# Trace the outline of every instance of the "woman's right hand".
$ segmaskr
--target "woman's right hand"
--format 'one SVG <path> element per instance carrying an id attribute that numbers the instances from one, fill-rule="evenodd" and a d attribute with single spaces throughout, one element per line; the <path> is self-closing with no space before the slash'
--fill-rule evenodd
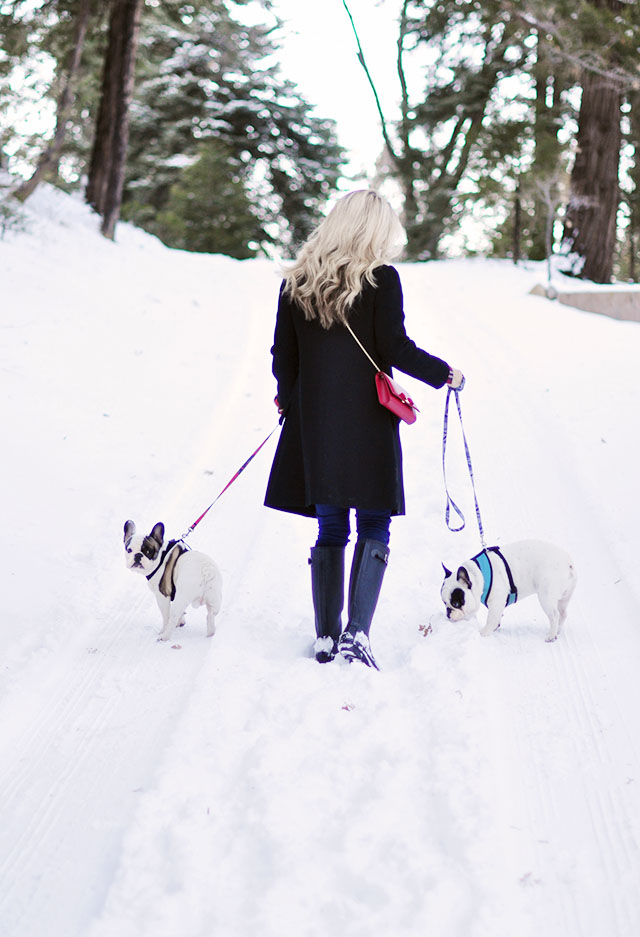
<path id="1" fill-rule="evenodd" d="M 463 374 L 461 371 L 451 367 L 451 377 L 449 381 L 446 382 L 448 386 L 455 390 L 461 390 L 465 383 L 465 379 Z"/>

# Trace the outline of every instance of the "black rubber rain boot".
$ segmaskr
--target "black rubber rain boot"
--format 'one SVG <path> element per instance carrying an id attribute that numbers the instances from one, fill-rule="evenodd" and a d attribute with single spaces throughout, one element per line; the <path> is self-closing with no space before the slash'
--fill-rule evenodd
<path id="1" fill-rule="evenodd" d="M 348 625 L 340 640 L 338 649 L 343 658 L 348 661 L 359 660 L 369 666 L 379 670 L 371 652 L 369 640 L 369 633 L 374 612 L 376 608 L 390 552 L 386 544 L 373 540 L 363 540 L 356 543 L 350 576 L 348 609 L 349 615 Z"/>
<path id="2" fill-rule="evenodd" d="M 312 594 L 315 614 L 315 625 L 317 638 L 314 647 L 315 659 L 321 663 L 331 662 L 337 654 L 337 645 L 342 629 L 341 615 L 344 604 L 344 547 L 317 546 L 312 548 L 309 563 L 311 567 Z"/>

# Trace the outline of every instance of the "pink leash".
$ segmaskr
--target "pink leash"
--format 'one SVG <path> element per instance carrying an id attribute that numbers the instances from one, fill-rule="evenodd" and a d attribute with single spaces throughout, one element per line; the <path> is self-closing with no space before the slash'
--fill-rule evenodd
<path id="1" fill-rule="evenodd" d="M 206 509 L 194 522 L 188 529 L 186 533 L 179 539 L 183 542 L 202 520 L 220 498 L 240 475 L 269 440 L 280 424 L 277 424 L 264 440 L 237 471 L 213 501 Z"/>

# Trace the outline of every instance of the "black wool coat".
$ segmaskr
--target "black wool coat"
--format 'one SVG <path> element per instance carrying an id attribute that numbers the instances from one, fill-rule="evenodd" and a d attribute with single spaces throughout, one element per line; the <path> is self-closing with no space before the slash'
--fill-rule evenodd
<path id="1" fill-rule="evenodd" d="M 384 511 L 396 516 L 405 512 L 399 419 L 379 403 L 375 386 L 375 369 L 342 323 L 325 330 L 316 319 L 307 321 L 299 308 L 289 300 L 281 287 L 272 353 L 278 396 L 285 418 L 268 482 L 265 503 L 268 507 L 314 517 L 316 504 Z M 444 385 L 450 371 L 448 363 L 418 348 L 405 332 L 401 282 L 394 267 L 383 265 L 375 270 L 376 287 L 366 284 L 348 314 L 350 326 L 379 367 L 390 375 L 394 367 L 438 389 Z"/>

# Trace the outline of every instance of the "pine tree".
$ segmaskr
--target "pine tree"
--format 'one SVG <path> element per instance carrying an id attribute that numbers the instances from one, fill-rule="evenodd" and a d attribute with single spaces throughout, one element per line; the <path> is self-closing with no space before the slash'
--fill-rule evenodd
<path id="1" fill-rule="evenodd" d="M 172 185 L 166 205 L 157 215 L 154 226 L 157 234 L 169 246 L 195 252 L 220 253 L 241 259 L 255 256 L 259 245 L 269 239 L 256 216 L 246 190 L 246 166 L 235 159 L 225 146 L 212 140 L 200 146 L 200 155 L 195 163 L 181 172 L 177 183 Z"/>
<path id="2" fill-rule="evenodd" d="M 288 249 L 306 237 L 339 176 L 344 159 L 336 140 L 335 122 L 316 117 L 296 88 L 282 77 L 277 64 L 276 19 L 267 12 L 269 0 L 251 0 L 264 3 L 264 23 L 247 27 L 238 22 L 245 0 L 230 5 L 226 0 L 162 0 L 143 5 L 137 71 L 130 111 L 129 142 L 123 197 L 123 214 L 154 232 L 158 213 L 165 209 L 172 186 L 178 183 L 182 170 L 197 161 L 204 141 L 219 141 L 231 161 L 225 172 L 231 176 L 243 164 L 243 183 L 267 242 L 274 239 Z M 89 198 L 98 207 L 105 175 L 98 162 L 110 146 L 103 124 L 94 135 L 102 93 L 103 65 L 107 51 L 108 23 L 115 1 L 93 4 L 79 69 L 73 82 L 73 98 L 61 145 L 53 160 L 47 160 L 45 177 L 65 187 L 76 187 L 92 162 Z M 0 54 L 0 145 L 11 139 L 15 151 L 16 133 L 2 121 L 3 103 L 10 103 L 10 89 L 3 79 L 17 65 L 26 70 L 35 56 L 50 55 L 58 66 L 48 97 L 58 100 L 69 75 L 69 52 L 74 46 L 76 15 L 83 0 L 45 0 L 37 7 L 7 0 L 0 7 L 0 38 L 4 52 Z M 34 141 L 24 141 L 23 157 L 34 155 Z M 46 158 L 39 139 L 34 160 Z"/>
<path id="3" fill-rule="evenodd" d="M 73 23 L 72 40 L 64 70 L 61 90 L 57 101 L 56 122 L 53 138 L 45 147 L 37 163 L 36 168 L 31 177 L 20 186 L 16 194 L 19 199 L 24 201 L 33 193 L 40 182 L 56 176 L 68 126 L 71 120 L 77 81 L 93 6 L 93 0 L 78 0 L 71 12 Z"/>
<path id="4" fill-rule="evenodd" d="M 281 77 L 278 65 L 274 63 L 273 23 L 245 26 L 232 18 L 223 2 L 194 3 L 187 22 L 181 12 L 183 4 L 169 2 L 149 14 L 143 30 L 141 64 L 132 116 L 127 185 L 123 213 L 152 232 L 183 167 L 193 162 L 203 141 L 214 139 L 224 144 L 229 155 L 246 165 L 246 185 L 256 203 L 255 210 L 263 226 L 278 226 L 280 238 L 291 246 L 305 238 L 317 220 L 318 211 L 336 183 L 343 160 L 342 152 L 336 141 L 334 122 L 317 118 L 294 86 Z M 282 229 L 281 218 L 287 218 L 287 229 Z"/>
<path id="5" fill-rule="evenodd" d="M 36 5 L 13 1 L 2 4 L 4 14 L 0 16 L 0 100 L 0 139 L 4 137 L 21 162 L 33 165 L 34 183 L 44 179 L 66 188 L 72 187 L 86 168 L 92 130 L 92 118 L 99 96 L 101 66 L 104 56 L 104 24 L 109 5 L 92 0 L 44 0 Z M 3 111 L 24 109 L 26 100 L 31 100 L 34 111 L 50 100 L 56 103 L 56 123 L 52 138 L 43 140 L 42 133 L 30 134 L 18 133 L 8 120 L 3 121 Z M 55 73 L 51 85 L 46 85 L 41 75 L 43 63 L 47 67 L 52 60 L 55 64 Z M 21 92 L 13 91 L 11 79 L 16 71 L 20 81 L 13 83 Z M 23 189 L 22 198 L 28 196 L 28 184 Z"/>

